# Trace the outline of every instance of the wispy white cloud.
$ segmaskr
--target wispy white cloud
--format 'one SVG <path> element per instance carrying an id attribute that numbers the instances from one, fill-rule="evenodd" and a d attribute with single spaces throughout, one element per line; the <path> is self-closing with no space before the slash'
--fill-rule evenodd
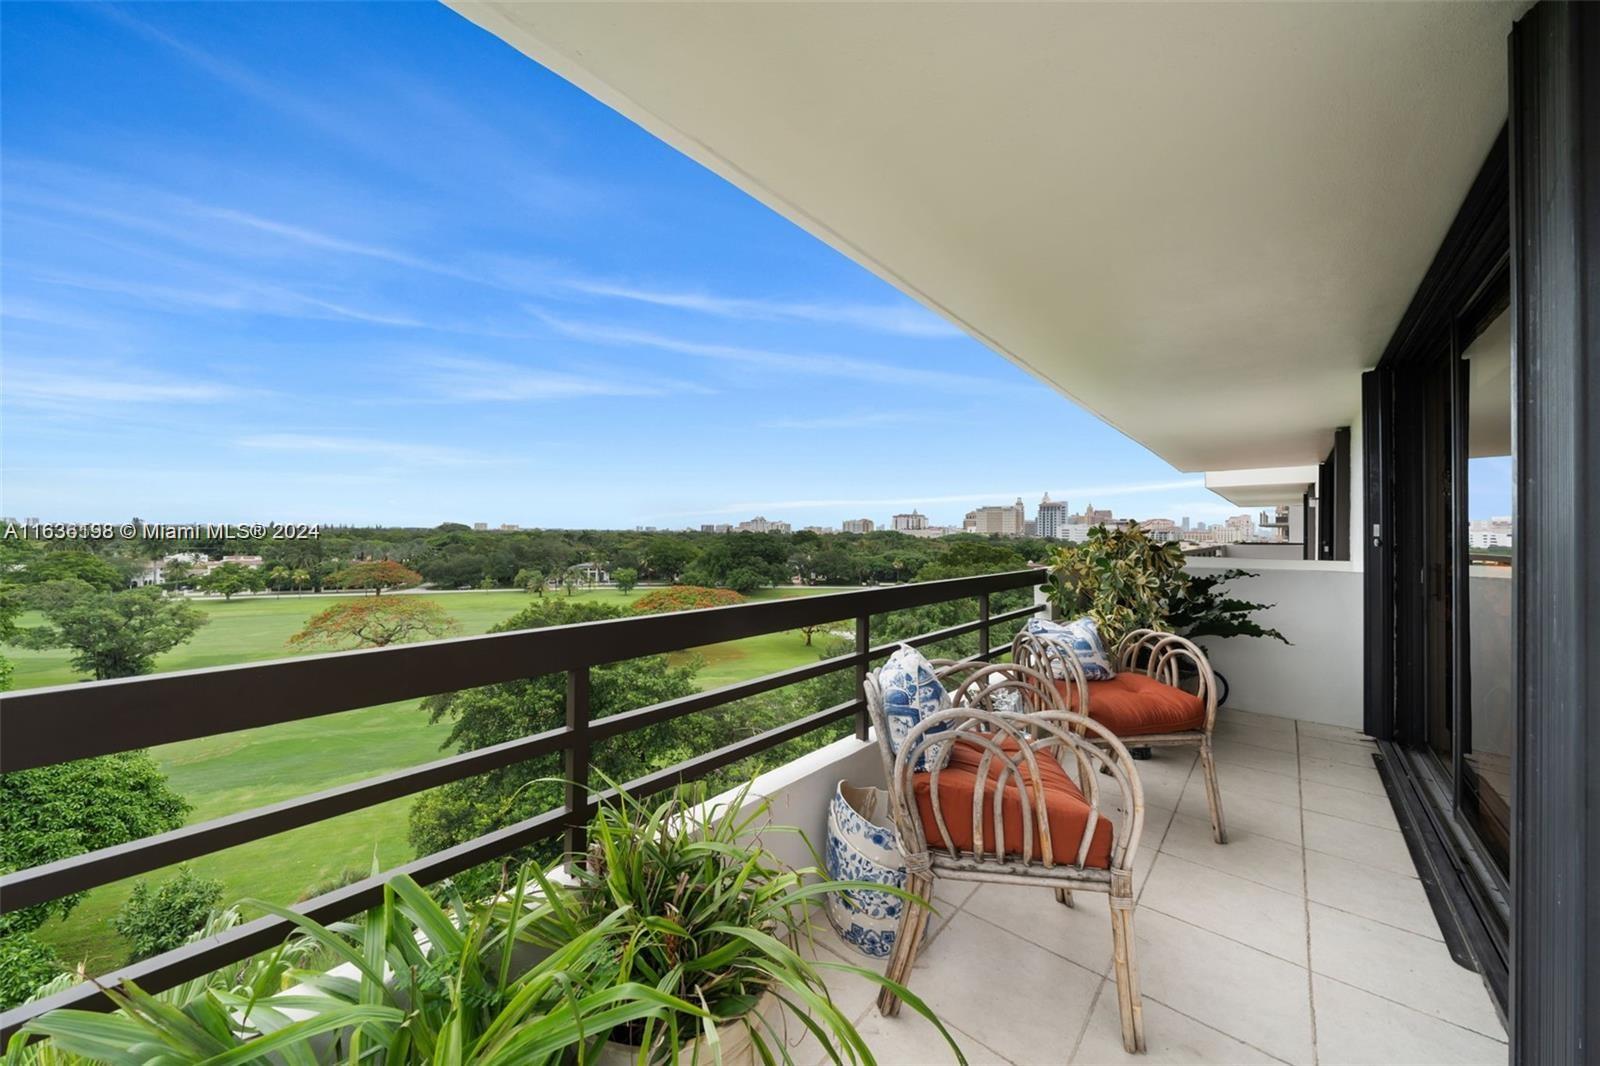
<path id="1" fill-rule="evenodd" d="M 606 396 L 623 397 L 661 396 L 672 393 L 713 391 L 693 383 L 638 375 L 588 374 L 520 366 L 506 362 L 449 356 L 424 356 L 417 361 L 423 368 L 423 383 L 431 398 L 462 402 L 494 403 L 540 401 Z"/>
<path id="2" fill-rule="evenodd" d="M 959 336 L 961 331 L 933 313 L 915 305 L 871 304 L 824 301 L 795 301 L 734 297 L 703 293 L 664 290 L 593 281 L 571 281 L 571 287 L 586 294 L 631 301 L 725 318 L 751 320 L 789 320 L 820 324 L 835 324 L 879 332 L 927 338 Z"/>
<path id="3" fill-rule="evenodd" d="M 57 361 L 46 366 L 13 359 L 7 360 L 1 382 L 5 399 L 11 403 L 48 407 L 103 403 L 118 404 L 208 404 L 234 400 L 244 395 L 244 390 L 225 383 L 194 378 L 157 377 L 107 365 L 89 363 L 70 365 Z"/>
<path id="4" fill-rule="evenodd" d="M 647 347 L 712 360 L 784 373 L 843 378 L 882 384 L 991 392 L 1008 391 L 1007 387 L 990 379 L 922 368 L 911 368 L 832 354 L 794 354 L 741 346 L 689 341 L 650 331 L 572 320 L 553 316 L 534 306 L 526 309 L 557 333 L 585 342 L 627 347 Z"/>
<path id="5" fill-rule="evenodd" d="M 490 461 L 490 457 L 456 447 L 391 441 L 366 437 L 341 437 L 294 433 L 269 433 L 240 437 L 234 443 L 244 449 L 280 452 L 292 452 L 437 465 L 475 464 Z"/>
<path id="6" fill-rule="evenodd" d="M 310 248 L 373 259 L 408 268 L 481 283 L 483 279 L 452 265 L 392 248 L 351 240 L 313 228 L 280 221 L 234 209 L 201 204 L 190 204 L 191 213 L 254 230 Z"/>
<path id="7" fill-rule="evenodd" d="M 88 275 L 56 272 L 36 275 L 34 280 L 48 284 L 124 296 L 147 304 L 173 309 L 193 309 L 263 314 L 277 317 L 339 319 L 393 327 L 424 328 L 429 325 L 409 315 L 367 309 L 275 285 L 217 275 L 214 287 L 184 286 Z"/>
<path id="8" fill-rule="evenodd" d="M 828 507 L 871 508 L 1008 501 L 1018 498 L 1031 501 L 1039 499 L 1046 490 L 1034 488 L 1021 491 L 992 491 L 956 494 L 893 497 L 827 498 L 748 501 L 690 511 L 675 512 L 668 517 L 681 517 L 704 514 L 760 513 Z M 1047 490 L 1053 498 L 1097 500 L 1132 495 L 1155 494 L 1204 488 L 1203 477 L 1168 481 L 1087 486 Z"/>
<path id="9" fill-rule="evenodd" d="M 889 425 L 906 424 L 917 419 L 913 413 L 904 411 L 880 411 L 826 416 L 781 418 L 761 423 L 762 428 L 801 430 L 860 429 Z"/>

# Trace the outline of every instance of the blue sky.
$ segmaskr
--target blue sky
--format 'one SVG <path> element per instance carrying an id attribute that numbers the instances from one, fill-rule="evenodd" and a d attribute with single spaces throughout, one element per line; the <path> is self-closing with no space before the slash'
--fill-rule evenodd
<path id="1" fill-rule="evenodd" d="M 937 522 L 956 522 L 973 505 L 1050 494 L 1132 515 L 1217 519 L 1239 511 L 786 221 L 447 9 L 429 4 L 152 4 L 120 6 L 17 3 L 3 5 L 3 321 L 3 514 L 51 519 L 278 520 L 397 524 L 486 521 L 548 526 L 679 526 L 765 515 L 819 525 L 919 506 Z"/>

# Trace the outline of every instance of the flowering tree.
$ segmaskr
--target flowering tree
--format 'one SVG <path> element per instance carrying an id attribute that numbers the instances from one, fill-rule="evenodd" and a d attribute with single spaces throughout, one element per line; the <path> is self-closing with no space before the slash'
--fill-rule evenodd
<path id="1" fill-rule="evenodd" d="M 365 647 L 380 647 L 416 639 L 443 637 L 458 629 L 457 621 L 430 598 L 416 596 L 380 600 L 350 599 L 339 602 L 309 619 L 304 628 L 289 638 L 288 644 L 294 648 L 331 650 Z"/>
<path id="2" fill-rule="evenodd" d="M 414 587 L 422 582 L 422 575 L 400 563 L 389 560 L 356 563 L 334 575 L 329 583 L 336 587 L 348 589 L 372 589 L 377 596 L 385 589 Z"/>

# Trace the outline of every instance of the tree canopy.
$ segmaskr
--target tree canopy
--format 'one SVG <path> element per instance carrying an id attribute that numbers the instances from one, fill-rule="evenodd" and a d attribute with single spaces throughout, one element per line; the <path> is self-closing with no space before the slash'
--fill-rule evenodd
<path id="1" fill-rule="evenodd" d="M 19 870 L 179 828 L 190 805 L 169 787 L 165 776 L 146 752 L 137 751 L 91 758 L 0 775 L 0 869 Z M 84 893 L 76 893 L 55 901 L 26 908 L 0 918 L 0 933 L 32 931 L 51 916 L 65 916 L 82 900 Z"/>
<path id="2" fill-rule="evenodd" d="M 376 596 L 386 589 L 414 587 L 422 583 L 423 575 L 391 559 L 358 563 L 336 573 L 330 581 L 335 587 L 347 589 L 371 589 Z"/>
<path id="3" fill-rule="evenodd" d="M 203 591 L 222 594 L 225 600 L 231 600 L 232 595 L 246 591 L 259 591 L 266 586 L 266 576 L 260 569 L 230 562 L 215 567 L 195 584 Z"/>
<path id="4" fill-rule="evenodd" d="M 45 616 L 46 624 L 20 631 L 19 642 L 34 648 L 69 647 L 72 667 L 100 679 L 134 676 L 152 671 L 157 656 L 189 640 L 208 620 L 206 615 L 192 605 L 152 587 L 107 592 L 76 580 L 51 582 L 32 591 L 28 601 Z"/>
<path id="5" fill-rule="evenodd" d="M 344 599 L 313 616 L 300 631 L 288 638 L 289 646 L 303 650 L 332 650 L 361 647 L 380 647 L 422 638 L 441 638 L 457 630 L 459 624 L 435 600 L 408 596 L 383 600 L 379 598 Z"/>

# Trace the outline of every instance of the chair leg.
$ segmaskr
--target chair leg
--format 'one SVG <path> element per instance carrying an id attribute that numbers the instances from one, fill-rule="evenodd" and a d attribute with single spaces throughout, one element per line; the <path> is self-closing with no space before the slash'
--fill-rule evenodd
<path id="1" fill-rule="evenodd" d="M 1227 840 L 1226 828 L 1221 801 L 1211 737 L 1207 734 L 1200 742 L 1200 754 L 1214 841 L 1218 844 L 1225 844 Z"/>
<path id="2" fill-rule="evenodd" d="M 907 984 L 927 923 L 928 907 L 907 901 L 885 973 L 887 978 L 903 986 Z M 881 1014 L 890 1017 L 898 1016 L 901 1004 L 900 998 L 888 987 L 881 987 L 876 1003 Z M 906 891 L 923 899 L 931 899 L 932 879 L 912 876 L 907 879 Z"/>
<path id="3" fill-rule="evenodd" d="M 1055 891 L 1055 897 L 1058 903 L 1068 907 L 1073 907 L 1075 906 L 1072 894 L 1070 890 L 1058 887 Z"/>
<path id="4" fill-rule="evenodd" d="M 1113 961 L 1125 1051 L 1132 1053 L 1144 1052 L 1146 1048 L 1143 1028 L 1142 1003 L 1138 987 L 1137 972 L 1134 955 L 1133 908 L 1131 899 L 1124 902 L 1113 897 L 1111 909 L 1114 955 Z"/>

